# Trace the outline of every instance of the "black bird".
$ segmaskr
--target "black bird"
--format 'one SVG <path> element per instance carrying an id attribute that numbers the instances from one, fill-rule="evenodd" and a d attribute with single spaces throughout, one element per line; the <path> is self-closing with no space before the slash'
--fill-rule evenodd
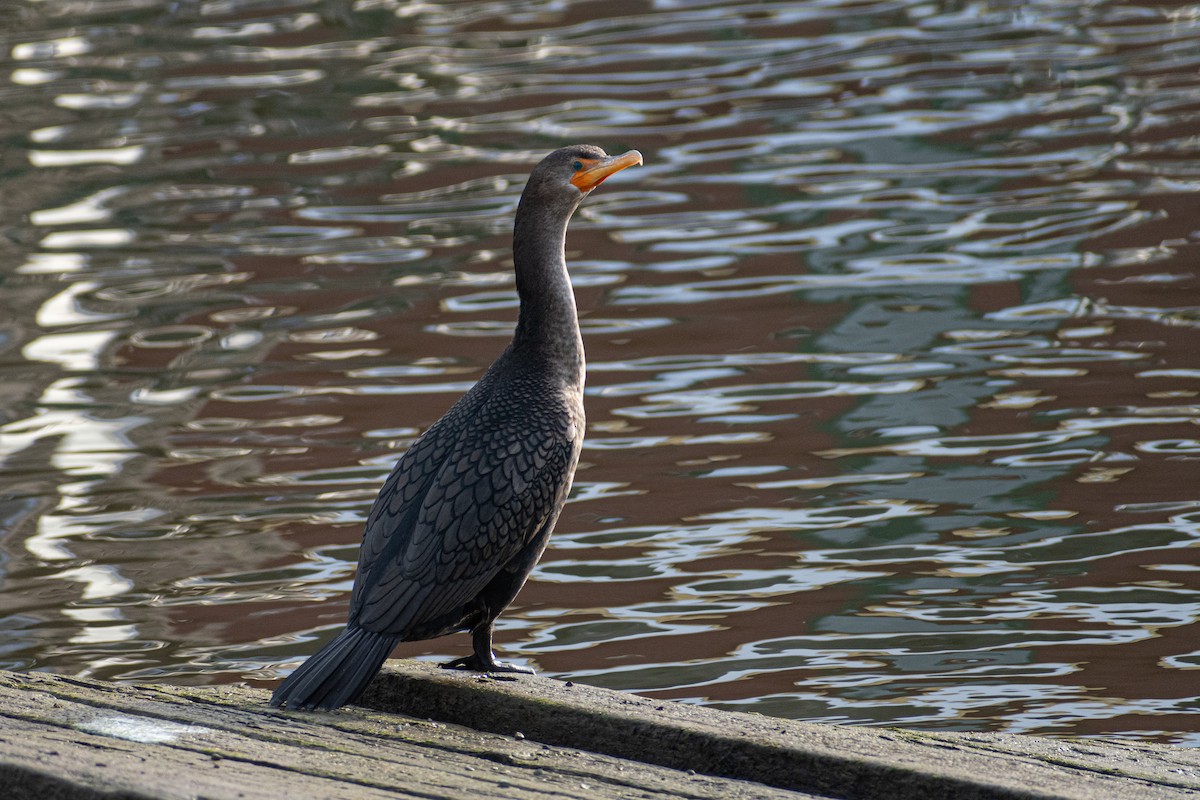
<path id="1" fill-rule="evenodd" d="M 481 671 L 532 672 L 496 660 L 492 648 L 494 622 L 518 593 L 543 552 L 570 489 L 584 434 L 584 351 L 564 251 L 567 222 L 586 195 L 612 174 L 643 161 L 637 150 L 611 157 L 595 146 L 581 145 L 557 149 L 536 165 L 520 198 L 514 225 L 513 254 L 520 309 L 514 339 L 474 387 L 422 435 L 400 459 L 385 482 L 367 519 L 346 629 L 286 678 L 272 696 L 271 705 L 293 709 L 333 709 L 358 699 L 398 642 L 428 639 L 467 629 L 473 633 L 473 654 L 444 665 Z"/>

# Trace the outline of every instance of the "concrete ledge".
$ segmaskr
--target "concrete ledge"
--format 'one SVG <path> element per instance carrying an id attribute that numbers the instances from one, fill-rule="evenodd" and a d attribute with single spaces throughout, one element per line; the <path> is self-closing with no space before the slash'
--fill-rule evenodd
<path id="1" fill-rule="evenodd" d="M 77 800 L 204 797 L 213 800 L 444 798 L 709 798 L 713 800 L 835 798 L 903 800 L 907 798 L 1108 798 L 1136 800 L 1200 797 L 1200 752 L 1155 745 L 1050 740 L 1018 736 L 939 734 L 813 725 L 695 707 L 534 677 L 505 678 L 441 670 L 432 665 L 396 661 L 375 681 L 362 706 L 331 713 L 285 712 L 267 707 L 268 691 L 235 687 L 130 686 L 40 673 L 0 673 L 0 798 L 7 800 Z"/>
<path id="2" fill-rule="evenodd" d="M 1200 751 L 1151 744 L 1055 740 L 1019 735 L 939 733 L 802 723 L 757 715 L 715 710 L 536 677 L 483 676 L 444 670 L 430 665 L 392 662 L 372 685 L 363 702 L 375 708 L 442 720 L 502 734 L 516 733 L 556 746 L 578 748 L 678 769 L 757 782 L 780 788 L 838 798 L 874 798 L 898 800 L 1013 798 L 1124 798 L 1143 800 L 1200 796 Z"/>

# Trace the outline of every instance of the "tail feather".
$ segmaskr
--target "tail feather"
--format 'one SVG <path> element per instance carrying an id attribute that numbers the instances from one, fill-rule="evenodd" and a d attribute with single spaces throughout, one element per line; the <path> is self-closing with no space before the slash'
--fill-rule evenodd
<path id="1" fill-rule="evenodd" d="M 300 710 L 320 709 L 331 710 L 356 700 L 364 691 L 400 638 L 349 626 L 288 676 L 275 691 L 270 702 L 271 706 Z"/>

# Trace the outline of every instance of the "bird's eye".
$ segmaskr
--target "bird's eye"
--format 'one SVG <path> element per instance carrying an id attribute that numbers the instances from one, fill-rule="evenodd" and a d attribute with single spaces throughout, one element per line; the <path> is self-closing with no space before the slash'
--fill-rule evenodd
<path id="1" fill-rule="evenodd" d="M 576 160 L 578 161 L 573 162 L 573 168 L 575 171 L 579 171 L 583 169 L 583 162 Z"/>

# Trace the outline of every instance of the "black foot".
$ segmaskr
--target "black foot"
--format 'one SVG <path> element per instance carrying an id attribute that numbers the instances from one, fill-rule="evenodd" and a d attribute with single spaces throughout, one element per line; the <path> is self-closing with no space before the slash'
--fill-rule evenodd
<path id="1" fill-rule="evenodd" d="M 488 673 L 512 673 L 535 674 L 533 669 L 499 661 L 493 657 L 485 661 L 473 654 L 441 665 L 442 669 L 450 669 L 467 670 Z"/>

